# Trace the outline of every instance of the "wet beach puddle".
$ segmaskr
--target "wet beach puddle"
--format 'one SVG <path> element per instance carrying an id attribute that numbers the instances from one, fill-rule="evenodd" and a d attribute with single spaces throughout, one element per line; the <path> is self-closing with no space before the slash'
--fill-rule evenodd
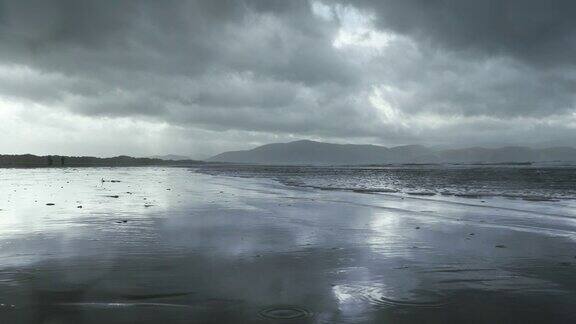
<path id="1" fill-rule="evenodd" d="M 401 293 L 388 292 L 380 287 L 355 286 L 343 285 L 334 287 L 334 292 L 341 305 L 353 303 L 365 303 L 376 307 L 391 308 L 418 308 L 422 309 L 435 308 L 442 308 L 452 303 L 443 295 L 429 291 L 399 294 Z"/>
<path id="2" fill-rule="evenodd" d="M 87 308 L 101 308 L 105 309 L 128 308 L 138 307 L 157 308 L 163 308 L 167 307 L 172 308 L 192 308 L 192 306 L 182 304 L 164 303 L 135 303 L 113 302 L 78 302 L 76 303 L 61 303 L 54 305 L 61 307 Z"/>
<path id="3" fill-rule="evenodd" d="M 0 284 L 7 286 L 17 286 L 23 283 L 28 282 L 33 280 L 34 276 L 32 273 L 23 271 L 13 270 L 5 270 L 0 272 Z"/>
<path id="4" fill-rule="evenodd" d="M 228 311 L 243 303 L 238 300 L 218 299 L 218 298 L 202 300 L 186 301 L 168 300 L 171 298 L 181 297 L 189 294 L 166 294 L 168 295 L 148 296 L 136 296 L 125 301 L 97 301 L 75 302 L 64 302 L 52 304 L 53 307 L 64 309 L 77 309 L 85 311 L 117 311 L 124 310 L 147 311 L 151 310 L 155 312 L 169 311 L 190 312 L 213 312 L 218 309 L 221 312 Z"/>
<path id="5" fill-rule="evenodd" d="M 439 308 L 447 306 L 449 302 L 441 298 L 429 298 L 431 299 L 426 298 L 409 300 L 410 299 L 396 299 L 383 296 L 376 300 L 373 300 L 373 304 L 381 306 L 387 306 L 409 308 Z"/>
<path id="6" fill-rule="evenodd" d="M 163 299 L 168 298 L 181 297 L 186 296 L 192 294 L 192 292 L 174 292 L 176 293 L 155 294 L 137 294 L 123 295 L 122 297 L 128 300 L 139 300 L 158 299 Z"/>

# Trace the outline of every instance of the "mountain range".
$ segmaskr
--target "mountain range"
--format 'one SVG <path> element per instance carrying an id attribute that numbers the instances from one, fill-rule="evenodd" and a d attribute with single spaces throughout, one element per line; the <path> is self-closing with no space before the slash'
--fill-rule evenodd
<path id="1" fill-rule="evenodd" d="M 457 149 L 434 149 L 419 145 L 410 145 L 390 147 L 375 145 L 340 144 L 326 143 L 307 140 L 302 140 L 286 143 L 276 143 L 260 146 L 250 150 L 224 152 L 208 159 L 206 161 L 218 162 L 269 164 L 324 165 L 352 165 L 416 163 L 514 163 L 560 161 L 576 161 L 576 149 L 571 147 L 556 147 L 541 149 L 535 149 L 519 146 L 511 146 L 499 148 L 485 148 L 477 147 Z"/>

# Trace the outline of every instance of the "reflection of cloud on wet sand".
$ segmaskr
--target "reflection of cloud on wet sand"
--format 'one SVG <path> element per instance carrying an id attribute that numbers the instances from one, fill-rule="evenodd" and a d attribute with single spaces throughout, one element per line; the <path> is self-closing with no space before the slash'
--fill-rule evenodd
<path id="1" fill-rule="evenodd" d="M 496 322 L 514 318 L 541 319 L 535 309 L 555 313 L 548 318 L 570 319 L 567 308 L 576 298 L 572 292 L 571 240 L 563 236 L 547 236 L 547 232 L 517 230 L 507 223 L 521 218 L 498 218 L 493 209 L 400 198 L 335 191 L 298 190 L 264 181 L 197 175 L 185 169 L 163 169 L 145 168 L 119 172 L 115 169 L 86 169 L 71 174 L 70 182 L 62 175 L 64 188 L 54 188 L 54 206 L 45 206 L 43 202 L 26 208 L 27 200 L 41 194 L 48 181 L 37 181 L 60 170 L 15 173 L 32 195 L 11 195 L 2 208 L 0 243 L 4 262 L 0 270 L 0 303 L 13 306 L 0 306 L 0 319 L 9 321 L 80 322 L 130 321 L 149 322 L 167 321 L 193 323 L 255 322 L 269 320 L 264 314 L 276 316 L 304 316 L 296 320 L 305 323 L 320 321 L 335 323 L 389 321 L 443 323 L 478 318 Z M 106 178 L 123 180 L 102 188 L 97 181 L 103 174 Z M 154 201 L 155 207 L 144 207 L 143 198 Z M 478 223 L 478 217 L 492 220 L 491 224 Z M 0 188 L 7 198 L 11 186 Z M 106 198 L 107 194 L 120 194 L 119 199 Z M 85 208 L 77 210 L 77 201 L 81 201 Z M 494 248 L 499 243 L 507 248 Z"/>

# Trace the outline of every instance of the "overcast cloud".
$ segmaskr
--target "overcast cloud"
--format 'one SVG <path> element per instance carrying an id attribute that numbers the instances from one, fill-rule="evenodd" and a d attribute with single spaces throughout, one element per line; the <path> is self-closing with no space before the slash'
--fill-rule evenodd
<path id="1" fill-rule="evenodd" d="M 0 153 L 19 153 L 89 155 L 119 155 L 186 154 L 200 159 L 225 150 L 249 148 L 264 143 L 308 138 L 343 143 L 375 143 L 389 146 L 415 143 L 436 146 L 510 145 L 571 145 L 576 139 L 576 20 L 572 18 L 576 8 L 574 1 L 499 0 L 342 0 L 334 1 L 242 0 L 164 1 L 61 0 L 0 0 Z"/>

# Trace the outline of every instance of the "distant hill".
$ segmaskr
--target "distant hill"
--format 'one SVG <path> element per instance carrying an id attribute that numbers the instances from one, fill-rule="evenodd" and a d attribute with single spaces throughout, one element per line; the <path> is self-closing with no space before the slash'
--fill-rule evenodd
<path id="1" fill-rule="evenodd" d="M 206 160 L 216 162 L 251 163 L 259 164 L 336 165 L 387 164 L 408 163 L 505 163 L 555 161 L 576 161 L 576 149 L 569 147 L 559 147 L 543 149 L 533 149 L 525 147 L 507 147 L 492 149 L 478 147 L 448 150 L 437 150 L 418 145 L 399 146 L 390 148 L 375 145 L 333 144 L 306 140 L 286 143 L 267 144 L 250 150 L 225 152 Z"/>
<path id="2" fill-rule="evenodd" d="M 177 165 L 185 165 L 202 163 L 204 162 L 191 160 L 169 161 L 160 159 L 142 158 L 137 158 L 126 156 L 121 156 L 109 158 L 87 157 L 55 156 L 39 156 L 27 154 L 25 155 L 0 155 L 0 167 L 5 168 L 40 167 L 114 167 L 119 166 L 123 167 L 132 166 Z"/>
<path id="3" fill-rule="evenodd" d="M 169 161 L 174 161 L 191 160 L 190 157 L 186 156 L 169 154 L 167 155 L 161 155 L 151 156 L 148 158 L 153 159 L 157 159 Z"/>

